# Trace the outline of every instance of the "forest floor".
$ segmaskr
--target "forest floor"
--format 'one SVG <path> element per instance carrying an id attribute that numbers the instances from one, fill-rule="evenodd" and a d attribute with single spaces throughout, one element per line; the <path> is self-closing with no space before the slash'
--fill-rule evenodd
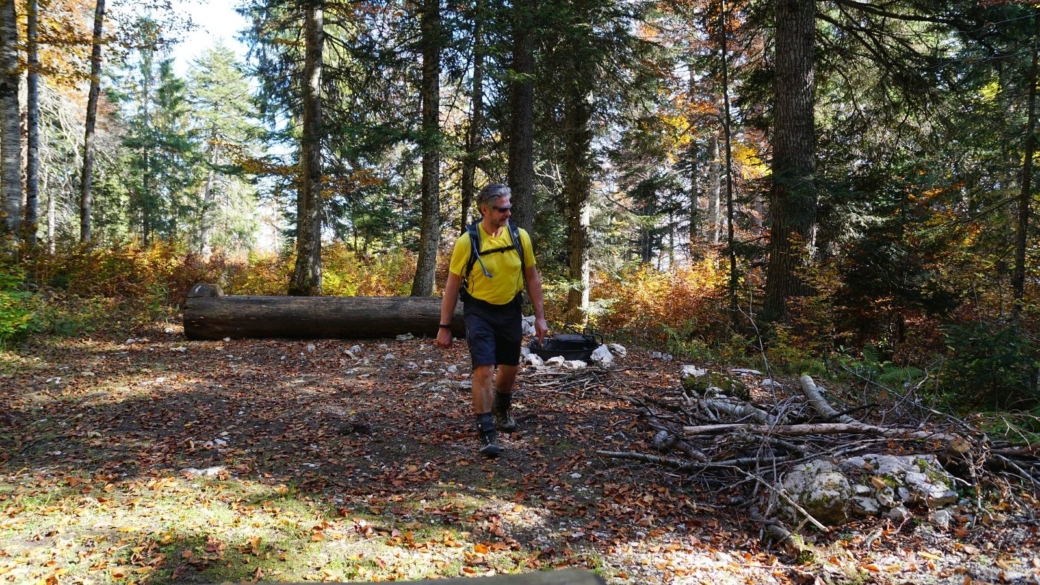
<path id="1" fill-rule="evenodd" d="M 562 372 L 522 369 L 515 411 L 521 430 L 503 437 L 503 456 L 491 461 L 478 456 L 468 393 L 468 354 L 463 341 L 443 352 L 424 339 L 398 341 L 272 340 L 186 341 L 179 327 L 161 324 L 133 338 L 40 338 L 0 354 L 0 583 L 145 583 L 247 581 L 385 581 L 511 573 L 570 567 L 592 569 L 610 583 L 915 583 L 1040 582 L 1039 502 L 1024 493 L 989 502 L 983 520 L 942 530 L 930 526 L 925 509 L 903 525 L 875 519 L 808 536 L 813 553 L 794 559 L 771 547 L 743 511 L 748 485 L 716 486 L 698 476 L 644 463 L 614 461 L 597 456 L 597 450 L 651 452 L 651 432 L 620 396 L 656 396 L 679 392 L 679 363 L 651 359 L 649 352 L 632 348 L 611 367 Z"/>

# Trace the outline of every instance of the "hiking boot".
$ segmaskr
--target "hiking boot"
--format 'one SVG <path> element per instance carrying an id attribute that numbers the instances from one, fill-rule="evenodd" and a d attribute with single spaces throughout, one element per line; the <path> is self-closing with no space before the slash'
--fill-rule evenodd
<path id="1" fill-rule="evenodd" d="M 511 433 L 517 430 L 517 424 L 509 412 L 510 411 L 502 411 L 504 412 L 494 411 L 493 416 L 496 429 L 506 433 Z"/>
<path id="2" fill-rule="evenodd" d="M 497 442 L 497 433 L 494 429 L 489 431 L 479 431 L 480 447 L 479 453 L 483 456 L 489 458 L 497 457 L 500 453 L 501 449 Z"/>

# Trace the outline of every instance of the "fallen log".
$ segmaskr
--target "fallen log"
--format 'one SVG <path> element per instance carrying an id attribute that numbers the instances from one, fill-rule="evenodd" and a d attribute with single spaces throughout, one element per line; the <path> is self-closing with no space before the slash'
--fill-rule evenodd
<path id="1" fill-rule="evenodd" d="M 819 388 L 814 382 L 811 377 L 807 375 L 800 376 L 800 383 L 804 394 L 817 413 L 827 418 L 828 421 L 836 420 L 841 423 L 852 424 L 862 424 L 857 419 L 837 411 L 823 398 Z"/>
<path id="2" fill-rule="evenodd" d="M 952 444 L 965 439 L 955 434 L 923 431 L 894 427 L 883 427 L 859 423 L 827 423 L 784 425 L 760 425 L 732 423 L 694 426 L 683 426 L 683 433 L 687 436 L 738 432 L 742 431 L 751 433 L 778 436 L 793 436 L 847 434 L 870 434 L 890 438 L 897 438 L 919 440 L 935 440 Z"/>
<path id="3" fill-rule="evenodd" d="M 218 285 L 196 284 L 188 293 L 183 312 L 184 335 L 190 339 L 256 338 L 354 338 L 389 338 L 405 334 L 434 337 L 437 333 L 440 319 L 441 298 L 433 297 L 321 297 L 245 296 L 225 295 Z M 456 337 L 465 337 L 465 328 L 460 303 L 452 321 L 452 334 Z"/>

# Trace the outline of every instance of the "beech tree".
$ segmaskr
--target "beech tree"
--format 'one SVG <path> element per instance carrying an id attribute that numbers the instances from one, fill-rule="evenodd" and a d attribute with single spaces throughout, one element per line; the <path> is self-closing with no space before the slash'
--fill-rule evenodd
<path id="1" fill-rule="evenodd" d="M 16 239 L 22 217 L 22 195 L 20 105 L 19 93 L 21 73 L 18 56 L 18 26 L 14 0 L 0 0 L 0 195 L 3 207 L 2 235 Z"/>
<path id="2" fill-rule="evenodd" d="M 30 0 L 27 4 L 26 49 L 27 53 L 27 96 L 26 117 L 27 133 L 26 172 L 26 203 L 24 213 L 24 240 L 31 247 L 36 246 L 36 233 L 38 212 L 39 184 L 39 85 L 40 77 L 38 47 L 38 0 Z"/>
<path id="3" fill-rule="evenodd" d="M 95 129 L 97 117 L 97 109 L 100 92 L 101 64 L 101 55 L 105 17 L 105 0 L 96 0 L 90 60 L 90 77 L 84 134 L 82 172 L 80 180 L 80 241 L 85 244 L 91 240 L 91 219 Z"/>

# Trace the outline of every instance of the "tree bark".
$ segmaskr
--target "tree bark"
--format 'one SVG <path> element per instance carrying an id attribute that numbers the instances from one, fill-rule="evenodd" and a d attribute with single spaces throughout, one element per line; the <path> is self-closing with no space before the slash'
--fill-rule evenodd
<path id="1" fill-rule="evenodd" d="M 511 126 L 509 146 L 509 164 L 508 183 L 512 193 L 511 201 L 515 208 L 512 219 L 521 228 L 533 234 L 534 204 L 534 36 L 533 14 L 536 8 L 535 0 L 517 0 L 514 5 L 513 45 L 511 91 Z"/>
<path id="2" fill-rule="evenodd" d="M 212 146 L 206 180 L 203 185 L 202 206 L 200 217 L 199 240 L 198 244 L 200 254 L 207 257 L 211 251 L 209 241 L 212 228 L 209 218 L 212 214 L 213 200 L 213 188 L 216 173 L 215 168 L 218 161 L 220 149 L 215 130 L 211 136 Z"/>
<path id="3" fill-rule="evenodd" d="M 1019 323 L 1024 297 L 1028 235 L 1033 167 L 1033 159 L 1036 148 L 1036 117 L 1035 108 L 1038 73 L 1038 40 L 1040 36 L 1040 19 L 1033 13 L 1034 28 L 1032 41 L 1032 57 L 1028 83 L 1027 104 L 1027 121 L 1024 156 L 1022 165 L 1021 188 L 1018 203 L 1018 221 L 1016 239 L 1015 262 L 1013 277 L 1013 303 L 1011 316 L 1013 323 Z"/>
<path id="4" fill-rule="evenodd" d="M 304 111 L 300 153 L 302 182 L 297 204 L 297 257 L 292 280 L 289 287 L 289 293 L 298 296 L 320 295 L 322 288 L 321 238 L 322 196 L 322 138 L 323 134 L 321 89 L 324 39 L 323 20 L 324 0 L 311 0 L 307 3 L 305 21 L 305 55 L 303 93 Z"/>
<path id="5" fill-rule="evenodd" d="M 197 284 L 189 292 L 184 309 L 184 335 L 190 339 L 255 338 L 383 338 L 406 334 L 436 336 L 439 327 L 441 299 L 436 297 L 326 297 L 224 296 L 220 288 L 213 285 Z M 452 323 L 452 332 L 457 338 L 465 335 L 464 320 L 460 303 Z"/>
<path id="6" fill-rule="evenodd" d="M 460 234 L 470 222 L 470 212 L 476 191 L 475 178 L 481 155 L 481 140 L 483 128 L 483 83 L 485 48 L 483 38 L 484 0 L 477 0 L 474 13 L 473 52 L 473 71 L 471 97 L 472 108 L 467 135 L 466 154 L 463 161 L 461 192 Z"/>
<path id="7" fill-rule="evenodd" d="M 591 92 L 584 80 L 572 80 L 564 106 L 564 130 L 566 138 L 564 192 L 567 203 L 568 240 L 566 245 L 569 252 L 568 275 L 572 283 L 568 296 L 566 312 L 568 320 L 575 323 L 584 323 L 586 319 L 590 292 L 589 241 L 591 177 L 592 137 L 591 123 L 593 111 Z M 579 65 L 575 70 L 583 71 Z"/>
<path id="8" fill-rule="evenodd" d="M 18 57 L 18 27 L 14 0 L 0 0 L 0 193 L 2 193 L 4 218 L 2 224 L 3 235 L 13 239 L 17 236 L 21 220 L 22 191 L 20 106 L 19 102 L 20 76 Z"/>
<path id="9" fill-rule="evenodd" d="M 693 257 L 695 246 L 701 234 L 701 224 L 703 220 L 700 210 L 700 201 L 699 178 L 700 168 L 698 163 L 700 146 L 698 143 L 695 130 L 697 121 L 691 112 L 688 121 L 691 138 L 687 154 L 690 166 L 689 178 L 690 182 L 689 236 L 689 245 L 690 257 Z M 691 62 L 688 66 L 688 93 L 690 102 L 692 103 L 696 85 L 695 64 Z"/>
<path id="10" fill-rule="evenodd" d="M 28 71 L 27 72 L 27 147 L 26 170 L 26 201 L 23 230 L 25 242 L 31 247 L 36 247 L 39 198 L 39 79 L 38 38 L 38 0 L 30 0 L 27 4 L 27 31 L 26 38 Z"/>
<path id="11" fill-rule="evenodd" d="M 708 198 L 709 237 L 712 244 L 717 245 L 721 242 L 721 216 L 720 212 L 722 173 L 723 166 L 719 159 L 719 136 L 710 136 L 708 157 L 710 161 L 710 184 Z"/>
<path id="12" fill-rule="evenodd" d="M 727 232 L 727 245 L 730 264 L 730 285 L 729 289 L 731 317 L 735 325 L 737 321 L 737 285 L 738 281 L 734 229 L 734 204 L 732 182 L 733 173 L 732 164 L 732 143 L 729 86 L 728 34 L 727 36 L 728 16 L 724 0 L 720 1 L 720 25 L 722 68 L 722 104 L 725 153 L 725 173 L 727 212 L 726 216 Z"/>
<path id="13" fill-rule="evenodd" d="M 776 0 L 776 41 L 775 45 L 776 87 L 772 171 L 772 186 L 770 194 L 771 230 L 763 312 L 768 319 L 779 319 L 786 315 L 788 297 L 807 293 L 797 273 L 798 268 L 808 261 L 812 254 L 817 206 L 817 196 L 814 182 L 815 160 L 814 99 L 815 0 Z"/>
<path id="14" fill-rule="evenodd" d="M 440 112 L 441 28 L 440 0 L 424 0 L 421 19 L 423 64 L 422 73 L 422 170 L 421 188 L 422 208 L 422 223 L 418 259 L 410 295 L 417 297 L 430 296 L 434 287 L 440 231 L 440 157 L 441 145 L 439 119 Z"/>
<path id="15" fill-rule="evenodd" d="M 152 130 L 151 99 L 151 85 L 153 78 L 153 72 L 155 52 L 154 47 L 149 47 L 144 50 L 142 57 L 142 110 L 144 131 L 149 138 L 141 143 L 141 159 L 142 163 L 140 203 L 142 212 L 142 235 L 143 241 L 146 246 L 150 243 L 153 226 L 153 212 L 157 206 L 157 198 L 153 195 L 151 154 L 157 146 Z"/>
<path id="16" fill-rule="evenodd" d="M 105 13 L 105 0 L 96 0 L 92 45 L 90 61 L 91 65 L 90 82 L 87 105 L 84 140 L 83 161 L 80 189 L 80 243 L 88 243 L 91 239 L 92 173 L 94 158 L 94 147 L 96 116 L 100 90 L 101 62 L 101 48 L 103 28 Z"/>

